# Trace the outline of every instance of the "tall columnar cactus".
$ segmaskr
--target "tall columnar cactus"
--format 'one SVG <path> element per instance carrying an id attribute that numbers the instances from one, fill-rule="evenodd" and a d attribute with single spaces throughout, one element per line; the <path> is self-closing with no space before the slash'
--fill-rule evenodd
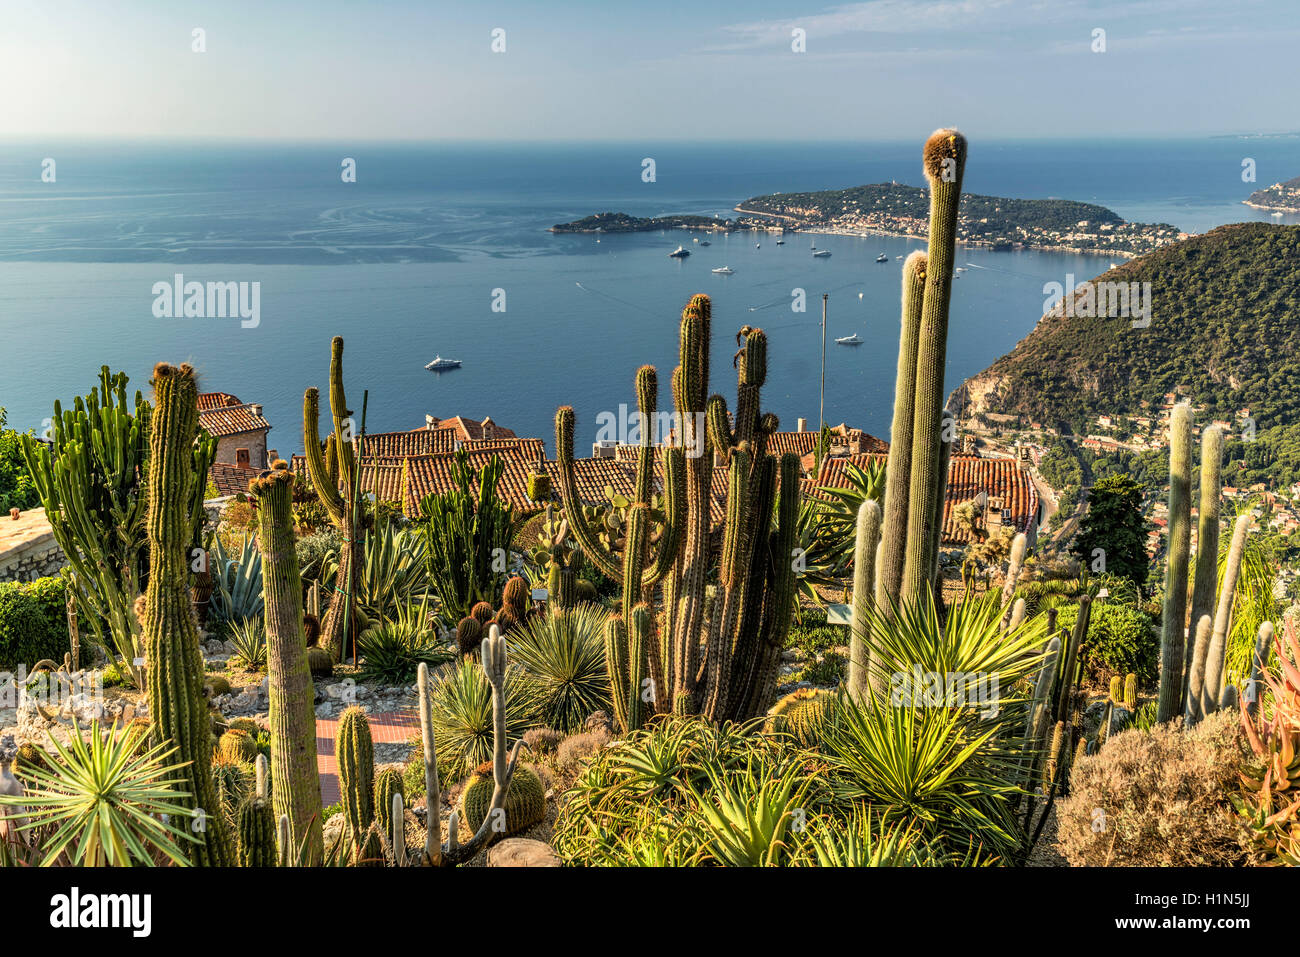
<path id="1" fill-rule="evenodd" d="M 359 593 L 362 547 L 354 501 L 356 466 L 353 444 L 348 440 L 354 431 L 344 389 L 342 363 L 343 337 L 334 337 L 331 346 L 329 397 L 333 430 L 323 455 L 319 433 L 319 392 L 315 387 L 305 391 L 303 420 L 305 455 L 312 484 L 330 519 L 342 536 L 343 544 L 339 554 L 339 565 L 329 609 L 322 624 L 319 645 L 339 660 L 355 619 L 355 596 Z"/>
<path id="2" fill-rule="evenodd" d="M 1198 623 L 1202 616 L 1213 615 L 1218 577 L 1218 561 L 1220 526 L 1221 471 L 1224 440 L 1222 428 L 1212 424 L 1203 431 L 1201 444 L 1200 487 L 1196 560 L 1189 622 Z M 1185 655 L 1180 707 L 1185 709 L 1190 669 L 1185 662 L 1189 656 Z"/>
<path id="3" fill-rule="evenodd" d="M 876 603 L 882 615 L 887 615 L 899 602 L 903 576 L 908 528 L 908 502 L 911 468 L 917 365 L 922 308 L 926 285 L 927 254 L 918 250 L 908 256 L 903 268 L 902 316 L 895 399 L 885 480 L 886 488 L 882 526 L 881 562 L 877 571 Z"/>
<path id="4" fill-rule="evenodd" d="M 379 771 L 375 778 L 374 791 L 374 800 L 376 819 L 381 831 L 387 836 L 393 835 L 393 797 L 398 794 L 404 799 L 405 791 L 401 772 L 391 767 Z"/>
<path id="5" fill-rule="evenodd" d="M 339 720 L 336 736 L 336 756 L 342 802 L 350 843 L 356 860 L 366 860 L 373 856 L 368 839 L 374 819 L 374 775 L 373 742 L 367 718 L 361 708 L 354 706 L 345 710 Z"/>
<path id="6" fill-rule="evenodd" d="M 1247 683 L 1243 689 L 1247 709 L 1247 717 L 1253 721 L 1258 713 L 1260 699 L 1265 689 L 1265 678 L 1274 637 L 1274 625 L 1267 621 L 1260 624 L 1253 654 Z"/>
<path id="7" fill-rule="evenodd" d="M 1202 706 L 1202 696 L 1205 680 L 1205 669 L 1213 628 L 1213 619 L 1207 614 L 1202 616 L 1196 621 L 1193 639 L 1190 645 L 1190 656 L 1186 666 L 1188 691 L 1184 708 L 1185 723 L 1189 725 L 1197 722 L 1203 717 Z"/>
<path id="8" fill-rule="evenodd" d="M 562 407 L 556 417 L 557 459 L 567 522 L 584 554 L 607 575 L 624 579 L 623 611 L 608 633 L 611 681 L 622 719 L 637 723 L 651 712 L 701 713 L 712 719 L 751 717 L 763 713 L 774 689 L 780 651 L 789 622 L 796 587 L 793 547 L 799 500 L 799 458 L 789 453 L 779 461 L 766 453 L 767 438 L 779 427 L 776 417 L 760 410 L 761 389 L 766 377 L 766 337 L 762 330 L 744 326 L 739 334 L 737 403 L 733 430 L 725 401 L 709 394 L 710 302 L 698 295 L 684 308 L 680 330 L 680 362 L 672 377 L 678 429 L 674 444 L 663 449 L 665 508 L 658 543 L 653 541 L 648 512 L 652 465 L 647 425 L 643 426 L 636 481 L 637 501 L 628 508 L 628 530 L 621 559 L 603 546 L 585 520 L 573 473 L 574 410 Z M 729 492 L 717 582 L 710 596 L 710 496 L 714 450 L 729 462 Z M 638 405 L 645 424 L 652 421 L 657 388 L 654 370 L 644 366 L 637 374 Z M 653 587 L 664 583 L 663 612 L 657 624 L 648 613 L 654 605 Z M 648 672 L 648 685 L 633 679 Z"/>
<path id="9" fill-rule="evenodd" d="M 269 470 L 251 482 L 249 492 L 257 503 L 258 543 L 262 558 L 265 629 L 267 650 L 268 693 L 274 816 L 288 815 L 294 849 L 304 848 L 312 862 L 323 859 L 322 810 L 318 778 L 315 714 L 313 708 L 313 685 L 305 638 L 301 580 L 295 548 L 292 511 L 293 477 L 284 461 L 278 459 Z"/>
<path id="10" fill-rule="evenodd" d="M 1185 404 L 1177 404 L 1170 414 L 1170 445 L 1167 554 L 1160 663 L 1160 680 L 1157 720 L 1164 723 L 1180 712 L 1186 638 L 1185 634 L 1187 606 L 1187 573 L 1190 542 L 1190 509 L 1192 418 L 1190 407 Z"/>
<path id="11" fill-rule="evenodd" d="M 875 583 L 879 570 L 875 566 L 881 532 L 881 510 L 874 500 L 865 500 L 860 507 L 857 518 L 855 543 L 848 685 L 848 694 L 861 704 L 868 699 L 868 684 L 871 680 L 869 635 L 871 618 L 870 610 L 875 604 Z"/>
<path id="12" fill-rule="evenodd" d="M 1206 656 L 1205 677 L 1201 695 L 1201 714 L 1207 715 L 1219 709 L 1223 687 L 1224 663 L 1237 583 L 1251 518 L 1247 512 L 1236 519 L 1233 535 L 1227 558 L 1214 621 L 1214 627 Z"/>
<path id="13" fill-rule="evenodd" d="M 936 517 L 942 515 L 940 497 L 947 477 L 939 472 L 943 454 L 941 443 L 951 439 L 943 428 L 943 392 L 947 336 L 959 203 L 967 151 L 966 139 L 955 130 L 945 129 L 934 132 L 924 145 L 923 166 L 930 189 L 930 225 L 923 300 L 917 350 L 916 385 L 911 445 L 907 535 L 901 595 L 904 600 L 920 600 L 930 587 L 937 528 Z"/>
<path id="14" fill-rule="evenodd" d="M 148 673 L 147 688 L 156 742 L 171 742 L 176 748 L 175 762 L 186 764 L 182 774 L 186 796 L 174 795 L 175 801 L 201 817 L 204 826 L 196 829 L 200 839 L 185 846 L 192 864 L 226 866 L 233 863 L 234 851 L 211 776 L 211 730 L 204 690 L 204 671 L 188 583 L 192 530 L 189 505 L 198 478 L 194 472 L 194 449 L 197 432 L 197 385 L 192 367 L 158 364 L 154 370 L 155 405 L 150 424 L 150 458 L 146 528 L 150 551 L 150 572 L 142 619 Z"/>

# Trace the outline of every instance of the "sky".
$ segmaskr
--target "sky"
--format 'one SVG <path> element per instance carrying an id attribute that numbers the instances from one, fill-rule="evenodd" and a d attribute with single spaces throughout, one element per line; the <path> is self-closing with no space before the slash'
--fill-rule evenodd
<path id="1" fill-rule="evenodd" d="M 1184 136 L 1300 130 L 1295 58 L 1300 26 L 1296 0 L 882 0 L 839 5 L 806 0 L 708 0 L 487 2 L 292 0 L 0 0 L 0 136 L 337 140 L 892 140 L 946 124 L 985 138 Z"/>

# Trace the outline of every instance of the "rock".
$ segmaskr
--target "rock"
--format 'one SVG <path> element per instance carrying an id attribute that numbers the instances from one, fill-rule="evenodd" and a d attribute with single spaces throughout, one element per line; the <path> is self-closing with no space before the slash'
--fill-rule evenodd
<path id="1" fill-rule="evenodd" d="M 552 848 L 544 842 L 526 838 L 508 838 L 492 846 L 488 852 L 487 867 L 562 867 L 562 861 Z"/>
<path id="2" fill-rule="evenodd" d="M 333 716 L 333 707 L 331 703 L 326 702 L 316 707 L 315 714 L 317 718 L 327 719 Z"/>
<path id="3" fill-rule="evenodd" d="M 121 717 L 124 724 L 130 723 L 135 718 L 135 705 L 128 703 L 122 707 Z"/>

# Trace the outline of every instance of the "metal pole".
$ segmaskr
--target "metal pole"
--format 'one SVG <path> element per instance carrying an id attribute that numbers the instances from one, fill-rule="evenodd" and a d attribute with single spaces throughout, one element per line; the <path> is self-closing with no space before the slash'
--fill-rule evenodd
<path id="1" fill-rule="evenodd" d="M 821 382 L 819 406 L 819 437 L 825 424 L 824 415 L 825 362 L 826 342 L 826 323 L 828 294 L 823 292 L 822 301 L 822 318 L 821 327 L 822 335 L 821 358 Z"/>

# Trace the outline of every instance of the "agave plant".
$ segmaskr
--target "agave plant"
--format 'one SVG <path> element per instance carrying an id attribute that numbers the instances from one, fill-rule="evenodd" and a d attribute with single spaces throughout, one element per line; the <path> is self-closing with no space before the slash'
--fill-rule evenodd
<path id="1" fill-rule="evenodd" d="M 608 613 L 597 606 L 582 602 L 576 607 L 528 619 L 524 626 L 511 632 L 511 659 L 521 665 L 539 710 L 538 719 L 547 726 L 569 733 L 580 730 L 586 718 L 597 710 L 611 711 L 609 682 L 605 661 L 604 632 Z"/>
<path id="2" fill-rule="evenodd" d="M 232 622 L 228 639 L 235 645 L 234 658 L 240 666 L 249 671 L 257 672 L 265 669 L 267 664 L 267 647 L 264 620 L 260 618 L 247 618 Z"/>
<path id="3" fill-rule="evenodd" d="M 794 834 L 802 828 L 808 805 L 807 797 L 813 781 L 796 757 L 787 754 L 774 759 L 761 748 L 747 753 L 744 767 L 728 771 L 706 764 L 709 785 L 702 793 L 692 790 L 700 815 L 707 858 L 725 866 L 778 866 L 789 862 L 793 855 Z"/>
<path id="4" fill-rule="evenodd" d="M 251 537 L 245 537 L 238 557 L 231 557 L 218 537 L 214 543 L 210 563 L 214 584 L 208 611 L 210 621 L 231 622 L 262 617 L 264 608 L 262 580 L 262 563 L 260 551 Z"/>
<path id="5" fill-rule="evenodd" d="M 360 587 L 356 597 L 359 606 L 369 618 L 395 619 L 410 605 L 425 602 L 434 596 L 429 585 L 425 538 L 414 529 L 398 529 L 389 521 L 380 521 L 364 536 L 363 559 L 360 568 Z M 320 581 L 332 581 L 338 570 L 338 551 L 336 547 L 321 559 Z"/>
<path id="6" fill-rule="evenodd" d="M 915 867 L 976 866 L 992 862 L 971 852 L 963 856 L 939 851 L 923 837 L 916 826 L 897 823 L 888 827 L 883 827 L 868 809 L 855 806 L 847 823 L 830 815 L 821 815 L 809 824 L 797 863 L 822 867 Z"/>
<path id="7" fill-rule="evenodd" d="M 176 748 L 164 744 L 137 754 L 135 737 L 118 733 L 117 724 L 105 734 L 94 721 L 85 736 L 74 721 L 69 747 L 52 738 L 52 769 L 29 767 L 26 775 L 32 786 L 23 796 L 0 795 L 0 804 L 23 807 L 28 820 L 18 829 L 47 831 L 41 846 L 41 865 L 102 866 L 152 865 L 165 860 L 182 867 L 189 862 L 180 845 L 196 839 L 188 827 L 191 812 L 177 800 L 189 796 L 182 790 L 184 764 L 168 763 Z"/>
<path id="8" fill-rule="evenodd" d="M 863 502 L 870 500 L 882 503 L 885 489 L 885 466 L 878 462 L 872 462 L 864 469 L 848 461 L 842 473 L 848 483 L 847 487 L 819 486 L 816 496 L 805 497 L 800 507 L 796 536 L 802 559 L 797 571 L 800 595 L 820 605 L 821 599 L 817 590 L 837 583 L 849 573 L 853 556 L 857 513 Z"/>
<path id="9" fill-rule="evenodd" d="M 388 685 L 409 685 L 415 681 L 420 663 L 425 662 L 432 669 L 453 659 L 456 655 L 440 643 L 437 634 L 429 627 L 421 606 L 406 606 L 395 619 L 382 621 L 363 632 L 358 639 L 358 651 L 361 661 L 358 677 Z"/>

